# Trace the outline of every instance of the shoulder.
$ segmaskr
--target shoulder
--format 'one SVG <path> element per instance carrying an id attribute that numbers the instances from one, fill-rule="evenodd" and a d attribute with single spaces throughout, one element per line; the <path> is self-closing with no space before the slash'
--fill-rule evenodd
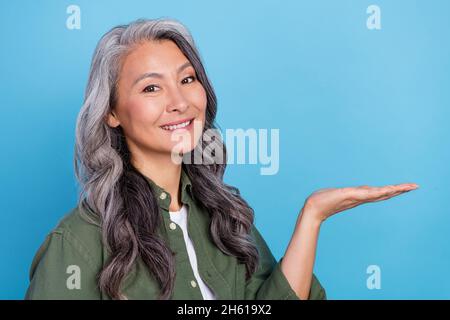
<path id="1" fill-rule="evenodd" d="M 77 207 L 67 212 L 59 221 L 54 229 L 49 232 L 34 256 L 29 273 L 30 283 L 26 296 L 27 299 L 67 298 L 97 298 L 99 294 L 96 285 L 96 277 L 103 264 L 104 254 L 100 225 L 88 218 L 83 210 Z M 76 289 L 82 288 L 79 290 L 73 290 L 71 283 L 72 279 L 80 279 Z"/>
<path id="2" fill-rule="evenodd" d="M 92 211 L 87 210 L 79 206 L 73 208 L 62 217 L 57 224 L 57 225 L 52 231 L 52 233 L 57 233 L 65 235 L 68 238 L 75 239 L 78 241 L 83 242 L 87 244 L 97 244 L 100 239 L 101 242 L 101 228 L 100 221 Z"/>
<path id="3" fill-rule="evenodd" d="M 55 256 L 65 257 L 70 260 L 75 259 L 82 260 L 93 269 L 97 269 L 102 262 L 103 258 L 103 245 L 102 240 L 101 227 L 97 219 L 93 218 L 92 212 L 88 212 L 79 206 L 77 206 L 66 212 L 56 225 L 47 235 L 44 241 L 41 245 L 36 254 L 32 264 L 31 273 L 44 256 L 50 257 Z"/>
<path id="4" fill-rule="evenodd" d="M 55 228 L 51 232 L 51 234 L 58 235 L 61 239 L 63 241 L 72 246 L 74 250 L 83 255 L 91 260 L 97 260 L 96 258 L 100 255 L 103 249 L 101 228 L 100 221 L 91 211 L 85 209 L 80 206 L 77 206 L 73 208 L 62 217 Z"/>

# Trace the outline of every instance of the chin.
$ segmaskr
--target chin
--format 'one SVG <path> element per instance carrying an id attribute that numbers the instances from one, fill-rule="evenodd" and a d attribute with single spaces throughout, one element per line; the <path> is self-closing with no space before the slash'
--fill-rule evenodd
<path id="1" fill-rule="evenodd" d="M 193 144 L 185 143 L 181 144 L 174 144 L 170 147 L 167 149 L 168 153 L 173 154 L 185 154 L 190 152 L 194 150 L 197 145 L 197 143 Z"/>

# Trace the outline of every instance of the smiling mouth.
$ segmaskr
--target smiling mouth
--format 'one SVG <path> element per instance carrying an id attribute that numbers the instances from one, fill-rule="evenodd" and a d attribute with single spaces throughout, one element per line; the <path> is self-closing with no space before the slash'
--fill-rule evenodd
<path id="1" fill-rule="evenodd" d="M 175 125 L 167 125 L 159 127 L 161 128 L 168 131 L 173 131 L 178 129 L 182 129 L 187 127 L 191 124 L 194 119 L 194 118 L 191 119 L 186 121 Z"/>

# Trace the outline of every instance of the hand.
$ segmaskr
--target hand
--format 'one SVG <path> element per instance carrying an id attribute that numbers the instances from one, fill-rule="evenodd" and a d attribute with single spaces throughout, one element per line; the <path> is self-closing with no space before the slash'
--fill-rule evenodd
<path id="1" fill-rule="evenodd" d="M 413 183 L 409 183 L 407 184 L 389 185 L 381 187 L 372 187 L 365 185 L 365 186 L 341 188 L 333 188 L 321 189 L 315 192 L 308 197 L 302 210 L 302 214 L 307 214 L 309 218 L 313 218 L 314 221 L 321 223 L 334 214 L 357 206 L 369 202 L 375 202 L 388 199 L 401 194 L 418 188 L 418 185 Z"/>

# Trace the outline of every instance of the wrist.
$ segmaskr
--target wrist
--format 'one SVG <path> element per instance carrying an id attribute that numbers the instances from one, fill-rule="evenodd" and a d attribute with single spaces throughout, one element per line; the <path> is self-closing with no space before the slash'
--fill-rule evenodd
<path id="1" fill-rule="evenodd" d="M 320 215 L 315 209 L 305 206 L 304 206 L 301 211 L 297 221 L 297 224 L 306 224 L 309 226 L 316 228 L 320 228 L 321 225 L 323 221 L 320 217 Z"/>

